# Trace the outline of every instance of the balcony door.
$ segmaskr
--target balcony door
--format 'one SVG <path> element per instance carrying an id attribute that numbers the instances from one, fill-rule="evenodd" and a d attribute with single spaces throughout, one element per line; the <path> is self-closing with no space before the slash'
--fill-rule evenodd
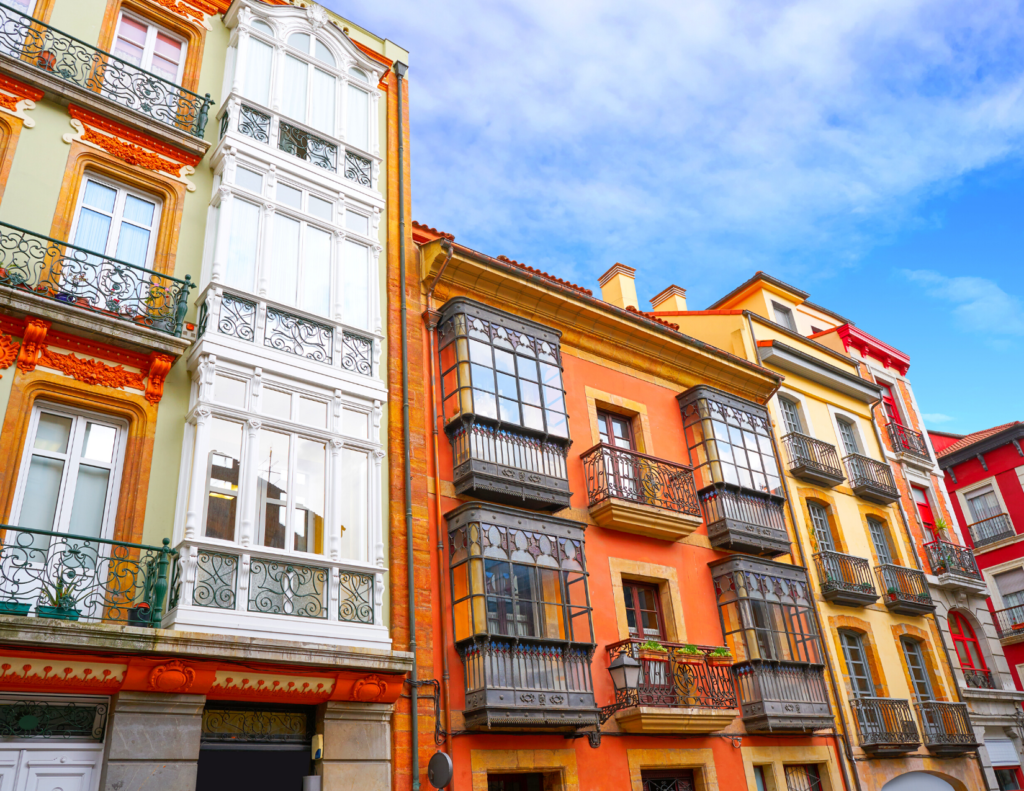
<path id="1" fill-rule="evenodd" d="M 854 699 L 875 697 L 875 688 L 862 637 L 859 633 L 840 630 L 839 634 L 846 665 L 848 686 Z M 866 741 L 886 729 L 877 709 L 869 706 L 862 706 L 855 709 L 862 736 Z"/>
<path id="2" fill-rule="evenodd" d="M 882 393 L 882 405 L 888 422 L 902 427 L 902 422 L 895 397 L 892 392 L 891 388 L 887 385 L 879 383 Z"/>
<path id="3" fill-rule="evenodd" d="M 810 459 L 810 449 L 807 442 L 803 437 L 804 429 L 797 404 L 786 398 L 780 397 L 779 402 L 784 424 L 789 438 L 789 446 L 794 461 Z"/>
<path id="4" fill-rule="evenodd" d="M 880 565 L 893 565 L 893 559 L 885 526 L 879 521 L 873 518 L 869 517 L 867 521 L 869 528 L 870 537 L 875 550 L 876 556 Z"/>
<path id="5" fill-rule="evenodd" d="M 657 586 L 631 582 L 623 582 L 628 627 L 631 637 L 646 642 L 659 642 L 665 638 L 664 621 L 661 613 L 659 592 Z M 655 651 L 640 659 L 643 673 L 641 682 L 640 705 L 658 705 L 670 702 L 673 678 L 673 665 L 669 654 L 655 656 Z"/>
<path id="6" fill-rule="evenodd" d="M 915 701 L 920 706 L 935 699 L 921 645 L 918 641 L 903 637 L 901 643 L 905 660 L 911 680 Z M 929 709 L 921 708 L 920 712 L 923 726 L 934 733 L 940 724 L 934 712 Z"/>
<path id="7" fill-rule="evenodd" d="M 925 543 L 930 543 L 935 540 L 935 520 L 932 509 L 926 490 L 922 487 L 912 486 L 912 492 L 914 501 L 917 508 L 924 533 Z"/>
<path id="8" fill-rule="evenodd" d="M 182 107 L 182 95 L 180 87 L 183 75 L 187 45 L 184 41 L 142 18 L 121 12 L 113 44 L 113 54 L 121 60 L 138 68 L 110 66 L 105 76 L 104 93 L 120 103 L 126 103 L 158 121 L 178 126 L 184 121 L 190 121 L 191 106 Z M 148 75 L 154 75 L 160 79 L 154 79 Z"/>
<path id="9" fill-rule="evenodd" d="M 613 496 L 636 501 L 642 499 L 641 484 L 633 452 L 636 448 L 631 422 L 628 418 L 602 411 L 597 412 L 600 441 L 613 448 L 628 452 L 618 453 L 614 450 L 605 450 L 605 460 L 607 484 Z"/>

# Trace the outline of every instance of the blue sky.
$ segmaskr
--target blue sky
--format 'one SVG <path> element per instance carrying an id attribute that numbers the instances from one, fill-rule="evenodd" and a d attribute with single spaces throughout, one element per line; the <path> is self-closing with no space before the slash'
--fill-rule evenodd
<path id="1" fill-rule="evenodd" d="M 687 289 L 690 309 L 703 308 L 760 268 L 811 293 L 812 298 L 912 356 L 911 380 L 932 428 L 965 432 L 1024 417 L 1024 312 L 1024 160 L 1024 8 L 1019 0 L 818 0 L 763 2 L 728 0 L 488 1 L 326 0 L 339 13 L 410 50 L 414 217 L 492 255 L 502 254 L 597 290 L 596 277 L 618 260 L 635 268 L 642 302 L 673 282 Z"/>

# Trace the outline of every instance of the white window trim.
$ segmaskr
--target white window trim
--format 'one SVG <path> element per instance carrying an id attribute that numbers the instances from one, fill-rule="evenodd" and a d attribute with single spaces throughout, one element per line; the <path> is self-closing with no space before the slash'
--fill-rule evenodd
<path id="1" fill-rule="evenodd" d="M 126 17 L 147 28 L 147 36 L 140 68 L 159 77 L 152 69 L 152 60 L 155 50 L 155 45 L 157 33 L 161 33 L 181 44 L 181 55 L 176 75 L 172 82 L 180 86 L 183 76 L 188 50 L 188 44 L 186 40 L 172 31 L 137 14 L 126 11 L 122 9 L 119 14 L 112 45 L 112 50 L 116 48 L 116 43 L 120 35 L 122 20 Z"/>
<path id="2" fill-rule="evenodd" d="M 838 420 L 842 419 L 852 426 L 855 438 L 859 448 L 858 453 L 874 460 L 879 461 L 878 455 L 869 453 L 869 446 L 866 440 L 867 435 L 861 428 L 862 421 L 866 419 L 844 410 L 839 409 L 831 405 L 827 405 L 832 425 L 837 449 L 842 459 L 849 455 L 843 441 Z M 881 463 L 889 464 L 883 454 Z"/>
<path id="3" fill-rule="evenodd" d="M 790 389 L 779 389 L 776 400 L 772 405 L 778 415 L 773 415 L 773 420 L 777 417 L 777 425 L 784 429 L 785 433 L 789 433 L 786 423 L 781 402 L 783 398 L 793 403 L 797 408 L 804 435 L 817 439 L 813 424 L 809 417 L 809 413 L 806 403 L 806 397 Z"/>
<path id="4" fill-rule="evenodd" d="M 72 226 L 69 233 L 70 244 L 75 243 L 82 210 L 84 206 L 84 198 L 88 182 L 92 181 L 117 191 L 114 208 L 111 218 L 111 230 L 108 234 L 106 245 L 102 257 L 116 259 L 117 244 L 120 238 L 126 196 L 130 195 L 154 204 L 154 219 L 150 229 L 149 245 L 145 263 L 141 266 L 153 270 L 157 244 L 162 218 L 163 203 L 160 197 L 132 188 L 86 169 L 82 179 L 74 210 Z"/>
<path id="5" fill-rule="evenodd" d="M 954 491 L 961 506 L 961 510 L 966 521 L 972 518 L 968 500 L 971 495 L 977 493 L 982 489 L 990 489 L 995 495 L 1000 505 L 1001 512 L 1005 514 L 1009 514 L 1005 501 L 995 475 L 990 476 Z M 965 526 L 967 529 L 974 522 L 969 522 Z"/>

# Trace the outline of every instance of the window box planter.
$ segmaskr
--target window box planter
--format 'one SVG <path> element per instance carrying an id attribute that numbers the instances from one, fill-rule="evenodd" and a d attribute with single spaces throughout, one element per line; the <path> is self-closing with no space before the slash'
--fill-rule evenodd
<path id="1" fill-rule="evenodd" d="M 0 615 L 5 615 L 26 616 L 31 608 L 31 603 L 25 603 L 14 601 L 0 601 Z"/>
<path id="2" fill-rule="evenodd" d="M 129 625 L 146 626 L 150 626 L 151 609 L 148 603 L 140 603 L 140 604 L 128 610 L 128 621 Z"/>
<path id="3" fill-rule="evenodd" d="M 38 617 L 61 620 L 78 621 L 81 613 L 76 609 L 65 609 L 57 607 L 39 605 L 36 612 Z"/>
<path id="4" fill-rule="evenodd" d="M 721 665 L 732 665 L 734 660 L 731 654 L 717 654 L 711 653 L 709 657 L 712 664 Z"/>
<path id="5" fill-rule="evenodd" d="M 1011 625 L 1011 629 L 1015 631 L 1021 630 L 1024 629 L 1024 622 L 1020 622 L 1022 623 L 1015 623 Z"/>

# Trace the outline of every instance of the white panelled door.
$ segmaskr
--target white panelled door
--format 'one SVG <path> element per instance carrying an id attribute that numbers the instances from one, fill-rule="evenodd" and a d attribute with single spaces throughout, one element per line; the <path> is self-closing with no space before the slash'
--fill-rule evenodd
<path id="1" fill-rule="evenodd" d="M 60 749 L 53 749 L 53 742 L 45 744 L 37 742 L 19 747 L 14 744 L 5 744 L 0 750 L 0 791 L 98 791 L 103 749 L 101 745 L 62 745 Z"/>

